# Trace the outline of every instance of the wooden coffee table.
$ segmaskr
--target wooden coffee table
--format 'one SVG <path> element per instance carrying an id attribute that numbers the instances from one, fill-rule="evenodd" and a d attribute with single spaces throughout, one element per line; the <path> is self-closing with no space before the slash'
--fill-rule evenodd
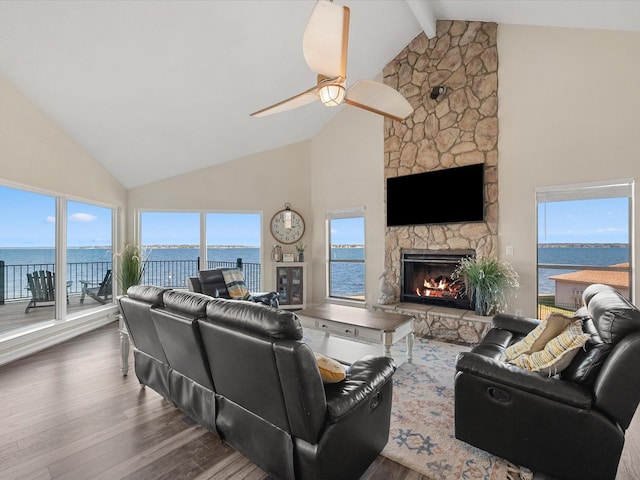
<path id="1" fill-rule="evenodd" d="M 311 307 L 296 312 L 304 328 L 325 332 L 326 336 L 335 336 L 362 343 L 382 345 L 386 356 L 391 357 L 391 346 L 400 340 L 406 337 L 407 355 L 407 361 L 412 363 L 412 355 L 414 335 L 413 320 L 412 316 L 394 313 L 368 310 L 364 308 L 352 307 L 330 304 L 324 304 L 319 306 Z"/>

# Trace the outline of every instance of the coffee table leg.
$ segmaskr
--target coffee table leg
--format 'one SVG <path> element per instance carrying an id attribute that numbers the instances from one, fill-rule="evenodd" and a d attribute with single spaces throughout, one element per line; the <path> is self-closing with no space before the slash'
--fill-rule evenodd
<path id="1" fill-rule="evenodd" d="M 408 363 L 412 363 L 413 357 L 413 353 L 414 335 L 413 333 L 409 333 L 406 338 L 407 346 L 407 359 Z"/>

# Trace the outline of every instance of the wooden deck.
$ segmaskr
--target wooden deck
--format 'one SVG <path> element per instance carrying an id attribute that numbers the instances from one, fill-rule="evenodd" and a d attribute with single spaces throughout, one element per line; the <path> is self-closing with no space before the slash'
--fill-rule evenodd
<path id="1" fill-rule="evenodd" d="M 25 310 L 29 302 L 28 300 L 22 300 L 20 301 L 7 301 L 4 305 L 0 305 L 0 335 L 16 330 L 33 327 L 41 323 L 53 320 L 55 315 L 55 307 L 53 302 L 32 308 L 25 314 Z M 69 302 L 67 305 L 67 316 L 71 316 L 87 310 L 95 308 L 102 305 L 89 297 L 85 297 L 84 304 L 80 303 L 80 294 L 69 296 Z"/>

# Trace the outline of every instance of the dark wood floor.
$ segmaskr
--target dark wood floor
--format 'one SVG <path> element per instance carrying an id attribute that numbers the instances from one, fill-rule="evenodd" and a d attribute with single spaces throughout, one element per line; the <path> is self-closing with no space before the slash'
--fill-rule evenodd
<path id="1" fill-rule="evenodd" d="M 67 342 L 0 368 L 0 479 L 105 479 L 157 480 L 166 479 L 233 479 L 262 480 L 269 477 L 264 472 L 208 431 L 192 424 L 171 404 L 150 389 L 141 389 L 132 370 L 123 378 L 120 372 L 119 337 L 115 323 Z M 369 479 L 426 480 L 423 476 L 380 456 L 362 478 Z"/>
<path id="2" fill-rule="evenodd" d="M 119 339 L 115 323 L 67 342 L 0 368 L 0 479 L 102 479 L 106 480 L 127 479 L 135 480 L 222 479 L 265 480 L 268 476 L 248 460 L 203 428 L 193 425 L 171 404 L 149 389 L 141 389 L 132 370 L 126 378 L 120 375 Z M 640 418 L 637 414 L 630 429 L 617 480 L 640 479 Z M 428 480 L 424 476 L 379 456 L 364 475 L 361 480 Z"/>

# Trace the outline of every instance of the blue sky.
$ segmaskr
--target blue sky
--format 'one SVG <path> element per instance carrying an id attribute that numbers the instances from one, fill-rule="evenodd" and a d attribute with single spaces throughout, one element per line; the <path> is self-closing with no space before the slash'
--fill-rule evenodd
<path id="1" fill-rule="evenodd" d="M 538 243 L 629 243 L 629 198 L 615 198 L 613 199 L 606 199 L 571 201 L 540 203 L 538 209 Z"/>
<path id="2" fill-rule="evenodd" d="M 628 198 L 588 200 L 540 204 L 538 211 L 538 243 L 627 243 L 629 239 Z M 52 247 L 55 242 L 55 197 L 0 186 L 0 216 L 2 223 L 0 230 L 0 247 Z M 142 224 L 143 244 L 152 245 L 199 244 L 199 213 L 166 213 L 144 212 Z M 111 237 L 111 209 L 70 201 L 67 206 L 68 222 L 68 246 L 100 246 L 109 245 Z M 207 244 L 212 245 L 237 245 L 260 246 L 260 214 L 219 214 L 213 213 L 207 215 Z M 364 244 L 362 218 L 332 220 L 332 240 L 334 244 Z M 263 239 L 268 247 L 275 241 L 270 235 Z M 267 223 L 271 217 L 262 219 Z"/>

